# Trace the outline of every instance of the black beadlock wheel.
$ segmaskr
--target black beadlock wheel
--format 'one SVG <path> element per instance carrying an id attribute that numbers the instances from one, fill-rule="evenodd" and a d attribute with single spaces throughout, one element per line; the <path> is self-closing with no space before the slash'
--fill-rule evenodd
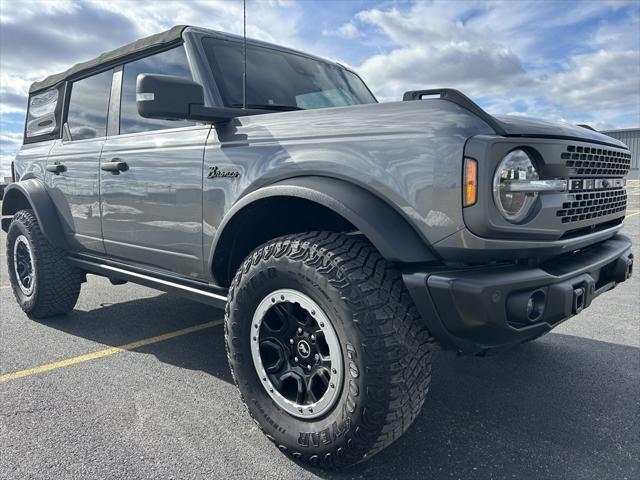
<path id="1" fill-rule="evenodd" d="M 14 295 L 23 311 L 31 318 L 38 319 L 64 314 L 73 309 L 78 298 L 83 277 L 82 272 L 67 263 L 65 252 L 49 243 L 40 230 L 36 217 L 32 210 L 21 210 L 14 215 L 7 234 L 7 265 Z"/>
<path id="2" fill-rule="evenodd" d="M 429 387 L 431 366 L 429 335 L 404 285 L 399 271 L 382 258 L 372 245 L 362 237 L 330 232 L 310 232 L 276 239 L 256 249 L 242 264 L 230 287 L 225 318 L 225 338 L 230 367 L 244 402 L 258 425 L 280 450 L 303 462 L 329 468 L 350 466 L 372 456 L 400 437 L 420 412 Z"/>

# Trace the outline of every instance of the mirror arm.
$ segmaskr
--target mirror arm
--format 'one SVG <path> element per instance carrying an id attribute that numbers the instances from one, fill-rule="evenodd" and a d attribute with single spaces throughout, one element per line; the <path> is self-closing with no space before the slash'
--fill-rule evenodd
<path id="1" fill-rule="evenodd" d="M 206 122 L 219 123 L 228 122 L 235 118 L 243 116 L 264 114 L 273 112 L 268 110 L 258 109 L 245 109 L 221 107 L 207 107 L 197 104 L 189 104 L 189 119 Z"/>

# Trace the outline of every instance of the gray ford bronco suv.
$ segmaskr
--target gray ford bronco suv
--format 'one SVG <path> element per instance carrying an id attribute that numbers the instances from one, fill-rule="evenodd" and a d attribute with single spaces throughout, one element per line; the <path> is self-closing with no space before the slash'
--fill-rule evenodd
<path id="1" fill-rule="evenodd" d="M 631 164 L 627 146 L 588 128 L 519 117 L 489 115 L 460 92 L 449 89 L 408 91 L 401 102 L 379 104 L 358 75 L 342 65 L 289 49 L 201 28 L 178 26 L 77 65 L 30 86 L 23 146 L 13 164 L 14 182 L 7 188 L 2 209 L 10 278 L 17 301 L 30 318 L 43 319 L 73 310 L 87 272 L 108 277 L 114 283 L 135 282 L 225 308 L 225 333 L 229 364 L 245 405 L 261 429 L 284 452 L 301 461 L 327 467 L 349 466 L 372 456 L 401 436 L 419 413 L 430 384 L 430 348 L 433 343 L 467 354 L 507 348 L 540 337 L 630 276 L 633 258 L 629 239 L 620 235 L 626 208 L 625 177 Z"/>

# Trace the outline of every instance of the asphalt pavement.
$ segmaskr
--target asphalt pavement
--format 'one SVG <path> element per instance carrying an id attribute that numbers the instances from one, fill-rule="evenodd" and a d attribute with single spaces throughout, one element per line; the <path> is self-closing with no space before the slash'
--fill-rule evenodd
<path id="1" fill-rule="evenodd" d="M 73 313 L 51 321 L 29 321 L 14 301 L 5 265 L 5 234 L 0 235 L 0 376 L 23 371 L 23 375 L 0 383 L 0 479 L 208 478 L 231 479 L 265 478 L 274 479 L 358 478 L 375 479 L 637 479 L 640 473 L 640 274 L 595 301 L 591 307 L 539 340 L 497 355 L 482 357 L 461 356 L 438 350 L 434 353 L 432 388 L 419 418 L 399 441 L 364 464 L 335 474 L 293 463 L 263 436 L 247 414 L 229 374 L 223 344 L 222 311 L 134 284 L 113 286 L 105 279 L 90 275 Z M 629 213 L 624 231 L 640 246 L 640 185 L 633 181 L 629 188 Z M 119 349 L 107 349 L 149 338 L 153 340 Z"/>

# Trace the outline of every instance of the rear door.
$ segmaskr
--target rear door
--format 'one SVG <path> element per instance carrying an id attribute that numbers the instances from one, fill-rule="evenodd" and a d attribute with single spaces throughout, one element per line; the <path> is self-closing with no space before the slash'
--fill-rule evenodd
<path id="1" fill-rule="evenodd" d="M 68 103 L 66 110 L 64 139 L 55 141 L 47 161 L 48 166 L 60 165 L 60 172 L 45 172 L 49 193 L 57 208 L 68 240 L 75 248 L 104 253 L 102 240 L 99 197 L 99 159 L 106 138 L 108 110 L 113 71 L 109 70 L 72 82 L 69 86 Z"/>
<path id="2" fill-rule="evenodd" d="M 211 127 L 191 122 L 146 119 L 138 115 L 135 94 L 137 75 L 144 73 L 158 73 L 192 78 L 184 47 L 180 46 L 175 48 L 124 64 L 122 68 L 118 134 L 107 138 L 100 161 L 102 221 L 104 243 L 107 254 L 132 262 L 159 268 L 193 278 L 203 277 L 202 232 L 202 186 L 204 147 Z M 110 162 L 122 165 L 122 170 L 108 170 Z"/>

